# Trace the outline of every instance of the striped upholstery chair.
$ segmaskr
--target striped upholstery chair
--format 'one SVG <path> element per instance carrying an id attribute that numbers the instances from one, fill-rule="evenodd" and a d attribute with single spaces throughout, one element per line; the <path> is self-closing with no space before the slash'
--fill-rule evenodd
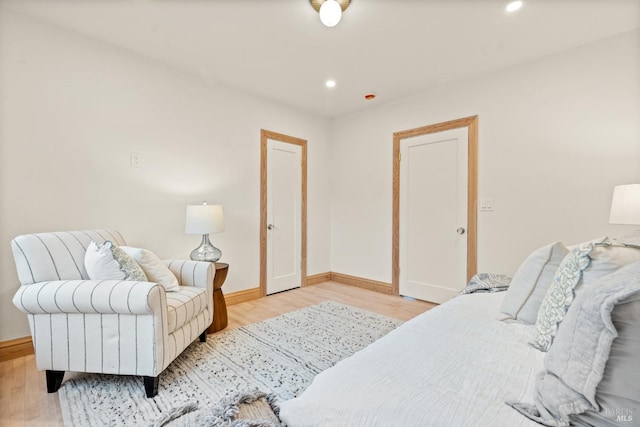
<path id="1" fill-rule="evenodd" d="M 99 243 L 109 240 L 119 245 L 126 245 L 123 237 L 117 231 L 93 230 L 34 234 L 18 236 L 12 242 L 12 249 L 21 286 L 13 299 L 14 304 L 28 316 L 38 370 L 46 370 L 48 392 L 56 392 L 62 383 L 64 372 L 68 371 L 143 376 L 147 397 L 153 397 L 157 394 L 160 373 L 190 344 L 199 336 L 201 341 L 206 341 L 206 330 L 213 320 L 212 286 L 215 269 L 212 263 L 191 261 L 167 261 L 168 266 L 178 279 L 181 291 L 166 293 L 162 286 L 155 283 L 111 280 L 89 280 L 84 267 L 85 251 L 92 239 Z"/>

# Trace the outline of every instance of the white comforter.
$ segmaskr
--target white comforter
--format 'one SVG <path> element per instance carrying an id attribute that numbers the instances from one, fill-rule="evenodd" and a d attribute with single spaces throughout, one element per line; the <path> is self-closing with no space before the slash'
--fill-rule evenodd
<path id="1" fill-rule="evenodd" d="M 543 354 L 529 345 L 534 327 L 499 321 L 499 309 L 505 293 L 462 295 L 411 320 L 366 348 L 318 375 L 306 391 L 299 397 L 281 404 L 280 418 L 290 427 L 313 426 L 386 426 L 539 426 L 505 404 L 506 399 L 531 403 L 536 374 L 542 370 Z"/>

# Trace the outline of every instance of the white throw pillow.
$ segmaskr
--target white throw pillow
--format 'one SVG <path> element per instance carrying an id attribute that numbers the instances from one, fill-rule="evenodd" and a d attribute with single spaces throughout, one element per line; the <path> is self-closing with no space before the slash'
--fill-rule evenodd
<path id="1" fill-rule="evenodd" d="M 633 246 L 637 248 L 640 248 L 640 230 L 636 230 L 630 234 L 614 239 L 614 242 L 617 243 L 627 246 Z"/>
<path id="2" fill-rule="evenodd" d="M 590 254 L 591 262 L 589 266 L 583 271 L 582 287 L 587 286 L 598 281 L 600 278 L 612 273 L 629 264 L 640 261 L 640 248 L 632 247 L 626 247 L 621 245 L 608 243 L 608 239 L 604 244 L 595 244 L 593 249 Z"/>
<path id="3" fill-rule="evenodd" d="M 145 249 L 125 246 L 121 246 L 121 249 L 134 259 L 140 266 L 146 275 L 149 281 L 160 284 L 169 292 L 180 291 L 179 284 L 176 277 L 160 259 L 152 251 Z"/>
<path id="4" fill-rule="evenodd" d="M 145 274 L 135 260 L 128 255 L 116 245 L 109 241 L 99 244 L 93 241 L 88 245 L 84 260 L 86 272 L 91 280 L 118 280 L 147 281 Z"/>
<path id="5" fill-rule="evenodd" d="M 562 261 L 569 252 L 561 242 L 556 242 L 540 248 L 531 253 L 523 262 L 514 275 L 501 308 L 501 312 L 507 314 L 509 319 L 515 319 L 528 324 L 535 324 L 540 306 L 553 280 L 555 274 Z"/>

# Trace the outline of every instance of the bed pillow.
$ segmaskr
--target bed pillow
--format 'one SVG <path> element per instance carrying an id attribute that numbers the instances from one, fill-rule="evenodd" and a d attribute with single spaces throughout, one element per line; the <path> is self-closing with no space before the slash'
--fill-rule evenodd
<path id="1" fill-rule="evenodd" d="M 574 248 L 578 248 L 580 245 L 588 243 L 598 244 L 603 243 L 609 243 L 610 241 L 609 237 L 607 236 L 604 236 L 596 238 L 587 241 L 568 246 L 567 247 L 568 251 L 570 251 L 574 249 Z"/>
<path id="2" fill-rule="evenodd" d="M 640 248 L 640 230 L 636 230 L 630 234 L 620 237 L 616 238 L 614 242 L 627 246 L 633 246 L 637 248 Z"/>
<path id="3" fill-rule="evenodd" d="M 600 426 L 617 422 L 623 425 L 622 421 L 630 422 L 632 418 L 637 422 L 640 415 L 640 372 L 638 368 L 638 357 L 640 350 L 640 292 L 626 298 L 616 305 L 611 313 L 611 319 L 617 334 L 611 345 L 609 356 L 604 370 L 602 379 L 596 388 L 595 399 L 600 410 L 588 410 L 584 413 L 569 417 L 573 420 L 578 420 L 587 425 Z M 640 275 L 640 269 L 635 269 Z"/>
<path id="4" fill-rule="evenodd" d="M 501 312 L 508 315 L 507 319 L 515 319 L 528 324 L 535 324 L 540 306 L 553 280 L 555 274 L 568 251 L 561 242 L 556 242 L 540 248 L 531 253 L 523 262 L 514 275 L 501 308 Z"/>
<path id="5" fill-rule="evenodd" d="M 124 246 L 119 247 L 133 258 L 143 270 L 149 281 L 162 285 L 167 292 L 180 291 L 179 284 L 176 277 L 169 269 L 152 251 L 146 249 Z"/>
<path id="6" fill-rule="evenodd" d="M 640 261 L 640 248 L 631 247 L 627 247 L 623 245 L 612 243 L 607 239 L 604 243 L 595 243 L 594 248 L 590 254 L 591 262 L 589 266 L 583 271 L 583 281 L 581 286 L 588 286 L 596 282 L 602 277 L 612 273 L 624 266 L 636 262 Z"/>
<path id="7" fill-rule="evenodd" d="M 574 292 L 581 280 L 583 272 L 591 262 L 589 255 L 594 247 L 593 243 L 585 243 L 572 250 L 562 261 L 540 306 L 538 316 L 535 324 L 536 328 L 534 341 L 530 344 L 542 351 L 548 351 L 556 334 L 557 330 L 574 298 Z"/>
<path id="8" fill-rule="evenodd" d="M 100 245 L 93 241 L 88 246 L 85 256 L 85 268 L 90 279 L 95 280 L 117 280 L 148 281 L 141 267 L 124 251 L 110 241 L 106 241 Z"/>
<path id="9" fill-rule="evenodd" d="M 621 421 L 636 421 L 640 407 L 640 372 L 637 368 L 637 359 L 640 349 L 640 263 L 634 263 L 598 281 L 597 285 L 584 288 L 572 304 L 544 361 L 545 370 L 537 377 L 534 404 L 508 403 L 531 420 L 549 426 L 568 426 L 570 422 L 580 425 L 608 426 L 626 424 Z"/>

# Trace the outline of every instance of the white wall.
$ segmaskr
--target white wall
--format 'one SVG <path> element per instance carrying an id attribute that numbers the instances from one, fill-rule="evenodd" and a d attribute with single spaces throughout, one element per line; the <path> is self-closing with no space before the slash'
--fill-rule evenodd
<path id="1" fill-rule="evenodd" d="M 164 258 L 185 258 L 199 242 L 199 236 L 184 235 L 184 206 L 205 200 L 225 205 L 227 231 L 211 237 L 231 267 L 224 291 L 233 292 L 259 285 L 259 129 L 264 128 L 309 140 L 309 197 L 308 274 L 334 271 L 387 282 L 391 281 L 391 161 L 393 132 L 476 114 L 480 117 L 479 196 L 496 198 L 496 212 L 479 213 L 479 270 L 512 273 L 529 250 L 556 239 L 571 243 L 604 234 L 621 234 L 634 228 L 606 224 L 613 185 L 640 181 L 640 32 L 636 31 L 493 74 L 446 85 L 394 103 L 374 107 L 331 122 L 220 86 L 204 85 L 199 78 L 104 43 L 10 12 L 0 9 L 0 341 L 29 335 L 26 318 L 10 301 L 18 285 L 8 241 L 18 233 L 106 227 L 121 230 L 130 244 L 148 247 Z M 130 168 L 128 155 L 133 151 L 143 154 L 143 168 Z"/>
<path id="2" fill-rule="evenodd" d="M 331 141 L 332 185 L 331 232 L 331 271 L 391 282 L 392 179 L 392 132 L 474 115 L 479 115 L 479 197 L 495 197 L 495 212 L 479 212 L 478 249 L 479 271 L 513 273 L 523 258 L 535 248 L 556 240 L 569 244 L 606 234 L 619 235 L 633 231 L 633 226 L 608 226 L 608 216 L 613 185 L 640 182 L 640 31 L 634 31 L 493 74 L 453 83 L 395 102 L 342 117 L 333 123 Z"/>
<path id="3" fill-rule="evenodd" d="M 224 204 L 226 232 L 212 236 L 212 242 L 224 251 L 222 260 L 232 265 L 223 291 L 230 292 L 259 286 L 259 202 L 260 128 L 308 139 L 308 275 L 329 271 L 329 240 L 328 121 L 226 88 L 203 84 L 199 78 L 104 43 L 4 10 L 0 12 L 0 341 L 30 335 L 25 315 L 14 309 L 11 299 L 19 286 L 8 242 L 18 234 L 46 231 L 109 228 L 121 230 L 129 244 L 147 247 L 163 258 L 185 259 L 199 243 L 201 237 L 184 234 L 185 205 L 203 201 Z M 143 168 L 129 166 L 130 152 L 143 153 Z"/>

